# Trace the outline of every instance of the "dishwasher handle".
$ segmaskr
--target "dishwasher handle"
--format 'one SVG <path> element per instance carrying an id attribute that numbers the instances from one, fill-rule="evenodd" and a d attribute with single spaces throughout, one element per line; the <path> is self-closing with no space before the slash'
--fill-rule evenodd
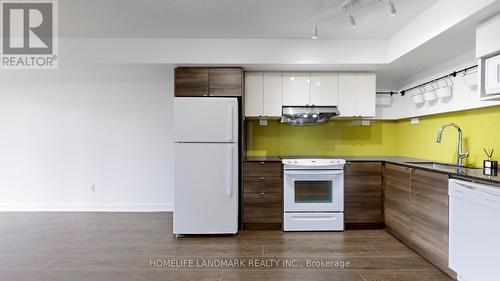
<path id="1" fill-rule="evenodd" d="M 483 205 L 487 205 L 494 208 L 500 208 L 500 188 L 492 186 L 454 179 L 450 179 L 449 184 L 449 197 L 455 197 L 472 202 Z"/>

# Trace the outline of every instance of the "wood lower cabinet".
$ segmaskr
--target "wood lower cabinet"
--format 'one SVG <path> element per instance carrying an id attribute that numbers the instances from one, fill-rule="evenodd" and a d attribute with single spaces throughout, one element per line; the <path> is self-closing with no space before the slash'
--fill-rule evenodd
<path id="1" fill-rule="evenodd" d="M 266 162 L 244 162 L 243 169 L 243 225 L 244 229 L 281 229 L 283 213 L 282 200 L 282 167 L 281 162 Z"/>
<path id="2" fill-rule="evenodd" d="M 345 219 L 346 227 L 351 228 L 364 227 L 379 228 L 383 227 L 382 188 L 382 162 L 348 162 L 345 168 L 344 198 L 345 202 Z"/>
<path id="3" fill-rule="evenodd" d="M 449 208 L 448 199 L 448 175 L 416 169 L 412 171 L 411 182 L 410 219 L 410 227 L 411 241 L 416 250 L 437 266 L 446 271 L 448 270 L 448 212 Z"/>
<path id="4" fill-rule="evenodd" d="M 455 279 L 456 275 L 448 266 L 448 212 L 449 208 L 448 199 L 448 175 L 399 165 L 385 164 L 384 171 L 384 214 L 386 226 L 391 233 L 443 271 Z"/>
<path id="5" fill-rule="evenodd" d="M 280 224 L 282 215 L 281 204 L 282 199 L 281 197 L 281 193 L 277 192 L 244 192 L 245 209 L 244 216 L 245 224 Z"/>
<path id="6" fill-rule="evenodd" d="M 402 240 L 408 242 L 410 241 L 410 207 L 411 185 L 411 169 L 407 167 L 390 164 L 385 164 L 384 171 L 384 216 L 386 227 L 396 236 Z"/>

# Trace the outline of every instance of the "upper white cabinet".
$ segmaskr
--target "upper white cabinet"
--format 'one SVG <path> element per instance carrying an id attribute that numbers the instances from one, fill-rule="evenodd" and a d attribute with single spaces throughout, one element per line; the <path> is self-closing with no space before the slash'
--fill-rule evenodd
<path id="1" fill-rule="evenodd" d="M 255 73 L 246 73 L 245 89 L 245 117 L 281 117 L 282 111 L 282 106 L 339 106 L 340 117 L 375 117 L 375 73 L 329 73 L 323 72 L 301 73 L 277 73 L 273 72 Z"/>
<path id="2" fill-rule="evenodd" d="M 310 104 L 320 106 L 333 106 L 338 105 L 339 97 L 339 73 L 311 73 L 310 76 L 311 93 L 310 94 Z"/>
<path id="3" fill-rule="evenodd" d="M 376 99 L 376 77 L 374 73 L 339 73 L 339 105 L 340 117 L 375 117 Z"/>
<path id="4" fill-rule="evenodd" d="M 263 115 L 263 73 L 245 73 L 245 116 L 250 117 L 258 117 Z"/>
<path id="5" fill-rule="evenodd" d="M 323 106 L 336 106 L 338 103 L 338 73 L 285 73 L 283 76 L 283 106 L 304 106 L 308 105 Z"/>
<path id="6" fill-rule="evenodd" d="M 500 50 L 500 36 L 497 35 L 500 29 L 500 14 L 483 23 L 477 28 L 476 33 L 476 57 L 479 58 L 489 57 L 497 54 Z"/>
<path id="7" fill-rule="evenodd" d="M 270 117 L 281 117 L 282 113 L 282 73 L 264 73 L 263 77 L 264 84 L 263 115 Z"/>
<path id="8" fill-rule="evenodd" d="M 281 98 L 282 94 L 282 73 L 246 73 L 245 88 L 245 117 L 280 117 L 282 108 Z"/>
<path id="9" fill-rule="evenodd" d="M 376 75 L 372 73 L 357 73 L 357 100 L 358 98 L 357 107 L 357 116 L 368 117 L 375 117 L 376 113 Z"/>
<path id="10" fill-rule="evenodd" d="M 310 73 L 283 73 L 283 93 L 282 98 L 284 106 L 301 106 L 310 105 Z"/>
<path id="11" fill-rule="evenodd" d="M 483 23 L 476 29 L 476 57 L 478 58 L 479 86 L 480 100 L 500 100 L 500 37 L 498 33 L 500 29 L 500 14 Z"/>
<path id="12" fill-rule="evenodd" d="M 338 107 L 341 117 L 350 117 L 357 116 L 357 101 L 358 103 L 357 94 L 357 77 L 356 73 L 339 73 L 339 103 Z"/>

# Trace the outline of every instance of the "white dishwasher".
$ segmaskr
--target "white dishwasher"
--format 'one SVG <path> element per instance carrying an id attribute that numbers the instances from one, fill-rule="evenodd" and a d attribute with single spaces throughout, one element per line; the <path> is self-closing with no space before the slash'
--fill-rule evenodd
<path id="1" fill-rule="evenodd" d="M 498 281 L 500 276 L 500 188 L 490 186 L 457 179 L 449 179 L 449 186 L 450 205 L 449 216 L 449 267 L 459 274 L 459 280 L 470 281 Z"/>

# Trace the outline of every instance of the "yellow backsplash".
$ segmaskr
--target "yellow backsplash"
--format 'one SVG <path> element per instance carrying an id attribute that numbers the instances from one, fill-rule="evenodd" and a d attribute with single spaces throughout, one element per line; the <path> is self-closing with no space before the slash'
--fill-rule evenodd
<path id="1" fill-rule="evenodd" d="M 403 156 L 427 159 L 441 162 L 452 163 L 456 162 L 457 133 L 455 129 L 449 127 L 445 130 L 441 144 L 436 143 L 437 132 L 442 125 L 453 122 L 462 128 L 464 135 L 464 150 L 470 152 L 470 156 L 467 160 L 467 165 L 481 166 L 485 155 L 482 148 L 495 149 L 495 160 L 500 159 L 500 106 L 491 107 L 429 116 L 420 118 L 420 123 L 412 126 L 409 119 L 394 121 L 371 121 L 371 126 L 361 126 L 360 121 L 344 120 L 336 120 L 321 125 L 296 127 L 282 124 L 277 120 L 269 120 L 267 126 L 259 126 L 258 121 L 252 119 L 248 123 L 248 131 L 249 135 L 247 156 L 302 156 L 306 155 L 317 156 Z"/>

